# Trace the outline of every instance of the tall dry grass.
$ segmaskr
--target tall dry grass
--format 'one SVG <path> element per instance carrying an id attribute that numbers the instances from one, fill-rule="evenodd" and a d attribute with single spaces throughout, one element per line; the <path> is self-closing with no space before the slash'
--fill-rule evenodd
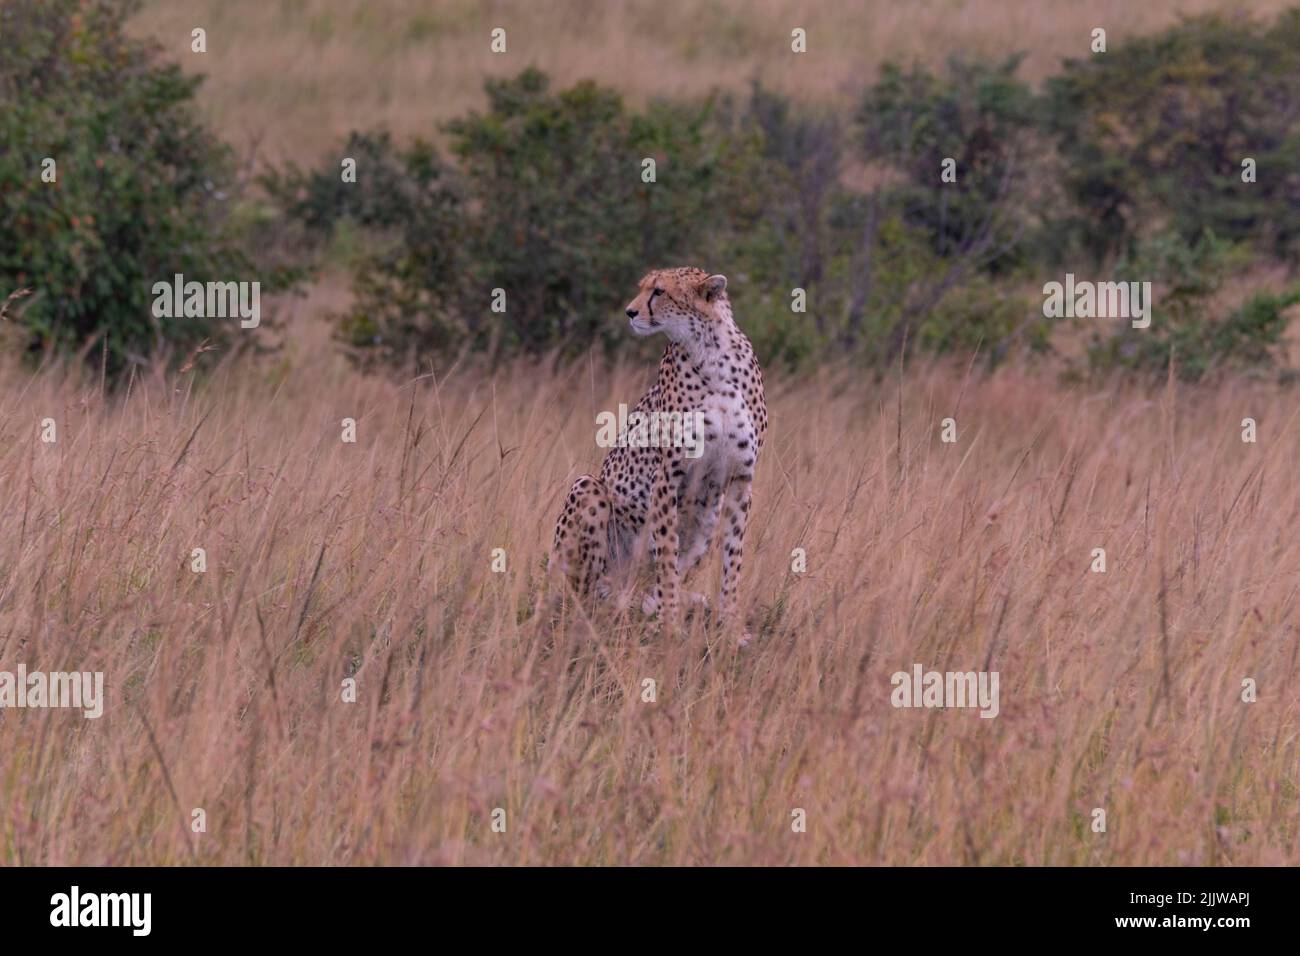
<path id="1" fill-rule="evenodd" d="M 1111 44 L 1172 25 L 1182 16 L 1214 11 L 1270 17 L 1295 0 L 1093 0 L 820 0 L 478 0 L 149 0 L 134 24 L 138 33 L 156 38 L 185 69 L 209 76 L 200 98 L 225 137 L 246 151 L 256 145 L 263 159 L 310 161 L 339 146 L 350 130 L 385 125 L 401 136 L 435 136 L 440 122 L 484 105 L 483 79 L 516 74 L 530 64 L 544 68 L 562 87 L 589 77 L 614 87 L 638 102 L 654 97 L 700 94 L 710 89 L 744 90 L 754 78 L 805 101 L 850 105 L 888 60 L 940 65 L 951 55 L 999 57 L 1024 52 L 1024 76 L 1036 81 L 1057 70 L 1064 57 L 1087 57 L 1093 28 L 1104 27 Z M 789 48 L 792 28 L 807 30 L 808 52 L 796 57 Z M 488 34 L 495 26 L 507 29 L 507 52 L 491 53 Z M 207 53 L 191 53 L 191 30 L 207 29 Z"/>
<path id="2" fill-rule="evenodd" d="M 698 628 L 653 638 L 640 617 L 571 607 L 556 615 L 532 613 L 554 516 L 570 479 L 598 464 L 594 413 L 638 396 L 650 370 L 512 368 L 492 378 L 462 368 L 408 384 L 360 376 L 326 353 L 299 352 L 272 366 L 229 360 L 206 379 L 146 377 L 116 397 L 83 374 L 0 372 L 5 414 L 0 454 L 0 668 L 103 670 L 108 703 L 97 721 L 63 710 L 0 711 L 0 861 L 7 864 L 854 863 L 911 864 L 1275 864 L 1300 862 L 1297 809 L 1300 550 L 1300 424 L 1294 390 L 1239 382 L 1216 390 L 1065 387 L 1027 370 L 968 377 L 962 368 L 917 369 L 876 384 L 846 371 L 768 384 L 772 426 L 758 473 L 743 604 L 758 640 L 742 652 Z M 941 670 L 997 669 L 1001 714 L 891 708 L 891 675 L 916 663 Z M 939 441 L 940 419 L 956 418 L 958 442 Z M 1258 420 L 1259 443 L 1240 441 L 1244 416 Z M 39 421 L 56 419 L 57 443 L 40 443 Z M 357 419 L 357 444 L 341 442 L 342 418 Z M 190 571 L 192 548 L 207 549 L 207 573 Z M 1094 547 L 1106 548 L 1108 571 L 1089 572 Z M 795 547 L 807 549 L 808 572 L 791 573 Z M 191 833 L 192 809 L 206 810 L 207 833 Z M 1241 702 L 1245 677 L 1258 682 L 1258 703 Z M 1106 809 L 1107 832 L 1091 832 L 1092 809 Z M 492 573 L 492 549 L 506 549 L 507 571 Z M 807 833 L 791 832 L 796 807 L 807 811 Z M 495 807 L 506 809 L 506 833 L 490 829 Z M 358 702 L 341 700 L 347 676 L 356 678 Z M 642 702 L 645 679 L 657 681 L 657 701 Z"/>

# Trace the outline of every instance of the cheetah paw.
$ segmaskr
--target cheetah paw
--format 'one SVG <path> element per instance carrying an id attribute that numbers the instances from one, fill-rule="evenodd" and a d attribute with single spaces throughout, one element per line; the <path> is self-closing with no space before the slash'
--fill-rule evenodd
<path id="1" fill-rule="evenodd" d="M 688 606 L 695 607 L 705 611 L 710 610 L 710 602 L 707 596 L 700 592 L 685 592 L 684 596 Z"/>

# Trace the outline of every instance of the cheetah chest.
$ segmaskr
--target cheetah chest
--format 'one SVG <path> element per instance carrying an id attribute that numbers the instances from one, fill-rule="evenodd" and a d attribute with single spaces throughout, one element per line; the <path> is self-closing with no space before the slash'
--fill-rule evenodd
<path id="1" fill-rule="evenodd" d="M 705 397 L 699 407 L 700 447 L 698 457 L 686 459 L 687 473 L 701 472 L 724 479 L 735 475 L 751 473 L 755 458 L 756 424 L 750 410 L 739 395 L 716 392 Z"/>

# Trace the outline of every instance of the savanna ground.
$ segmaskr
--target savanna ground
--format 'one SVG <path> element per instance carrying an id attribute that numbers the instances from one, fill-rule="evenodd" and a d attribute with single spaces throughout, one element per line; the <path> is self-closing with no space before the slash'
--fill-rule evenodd
<path id="1" fill-rule="evenodd" d="M 969 377 L 962 367 L 919 368 L 874 384 L 849 371 L 769 385 L 772 426 L 757 480 L 743 605 L 758 639 L 743 651 L 699 628 L 654 638 L 637 613 L 534 612 L 553 519 L 571 478 L 595 464 L 594 413 L 640 394 L 647 368 L 482 375 L 454 368 L 409 384 L 357 375 L 309 336 L 277 370 L 223 363 L 209 380 L 140 378 L 126 398 L 105 397 L 84 373 L 5 373 L 6 426 L 0 461 L 0 658 L 36 669 L 103 670 L 108 704 L 98 721 L 63 710 L 6 711 L 0 718 L 2 861 L 12 864 L 479 863 L 1296 864 L 1298 627 L 1300 418 L 1293 395 L 1262 384 L 1143 392 L 1117 385 L 1068 388 L 1024 370 Z M 1000 672 L 1000 714 L 892 708 L 890 675 L 913 667 Z M 40 443 L 35 422 L 56 419 L 57 443 Z M 1241 418 L 1258 420 L 1259 442 L 1241 442 Z M 956 418 L 957 442 L 939 441 L 944 417 Z M 340 441 L 344 417 L 357 420 L 356 444 Z M 806 549 L 807 573 L 792 573 L 792 549 Z M 206 811 L 207 833 L 190 833 L 193 809 Z M 192 548 L 206 549 L 207 572 L 191 571 Z M 1093 809 L 1106 810 L 1106 833 L 1091 831 Z M 1242 702 L 1243 679 L 1257 683 L 1258 702 Z M 793 810 L 806 811 L 807 833 L 792 832 Z M 1097 547 L 1106 549 L 1106 573 L 1090 571 Z M 357 702 L 342 701 L 346 677 L 356 678 Z M 506 833 L 490 828 L 496 807 L 506 810 Z M 506 549 L 506 571 L 492 571 L 494 548 Z"/>
<path id="2" fill-rule="evenodd" d="M 282 353 L 225 357 L 196 371 L 138 376 L 115 393 L 79 365 L 0 363 L 0 662 L 105 672 L 107 704 L 97 721 L 66 710 L 0 710 L 0 864 L 1295 864 L 1300 861 L 1299 622 L 1300 408 L 1294 387 L 1260 377 L 1201 384 L 1065 383 L 1049 365 L 911 364 L 882 378 L 846 367 L 767 379 L 772 424 L 758 470 L 741 602 L 756 640 L 742 650 L 699 626 L 655 637 L 637 612 L 537 610 L 554 518 L 572 478 L 599 466 L 594 415 L 637 399 L 653 374 L 650 365 L 433 364 L 418 381 L 358 372 L 339 355 L 321 318 L 348 298 L 334 281 L 289 306 Z M 917 3 L 811 7 L 781 2 L 682 3 L 497 4 L 492 9 L 538 38 L 538 63 L 563 84 L 590 75 L 639 98 L 747 82 L 751 75 L 807 98 L 849 97 L 888 58 L 1028 48 L 1027 75 L 1046 75 L 1104 18 L 1118 39 L 1224 3 Z M 475 4 L 184 1 L 146 4 L 136 27 L 184 50 L 194 24 L 210 31 L 202 107 L 251 160 L 321 154 L 352 128 L 378 119 L 407 136 L 480 102 L 483 76 L 494 74 Z M 1000 672 L 1000 715 L 891 707 L 891 674 L 924 668 Z M 789 20 L 830 48 L 786 75 L 761 66 L 767 43 L 787 43 Z M 717 588 L 716 552 L 696 584 Z M 341 441 L 343 418 L 356 419 L 357 443 Z M 1258 442 L 1241 441 L 1245 417 L 1258 422 Z M 44 418 L 56 420 L 57 442 L 39 440 Z M 947 417 L 956 420 L 957 442 L 939 440 Z M 206 550 L 206 572 L 192 571 L 193 548 Z M 792 571 L 793 549 L 805 549 L 807 571 Z M 792 832 L 794 810 L 806 811 L 807 832 Z M 506 833 L 492 831 L 494 809 L 505 809 Z"/>

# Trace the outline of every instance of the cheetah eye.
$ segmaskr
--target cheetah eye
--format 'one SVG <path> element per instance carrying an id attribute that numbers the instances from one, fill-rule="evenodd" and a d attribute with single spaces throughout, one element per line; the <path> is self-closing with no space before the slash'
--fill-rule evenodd
<path id="1" fill-rule="evenodd" d="M 652 288 L 651 298 L 663 294 L 664 290 L 658 287 Z"/>

